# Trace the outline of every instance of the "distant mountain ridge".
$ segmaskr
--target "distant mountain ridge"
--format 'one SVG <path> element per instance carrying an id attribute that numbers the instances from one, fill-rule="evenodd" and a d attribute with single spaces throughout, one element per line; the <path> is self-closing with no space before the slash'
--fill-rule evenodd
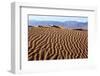
<path id="1" fill-rule="evenodd" d="M 40 25 L 45 26 L 53 26 L 51 25 L 63 26 L 65 28 L 80 29 L 87 29 L 88 25 L 88 22 L 84 22 L 72 21 L 66 21 L 62 22 L 58 21 L 36 21 L 30 20 L 29 22 L 29 26 L 36 26 Z"/>

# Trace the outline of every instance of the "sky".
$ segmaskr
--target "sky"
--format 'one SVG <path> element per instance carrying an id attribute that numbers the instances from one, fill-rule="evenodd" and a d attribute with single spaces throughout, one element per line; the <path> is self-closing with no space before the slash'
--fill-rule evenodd
<path id="1" fill-rule="evenodd" d="M 67 17 L 55 16 L 39 16 L 29 15 L 29 22 L 31 20 L 35 21 L 33 20 L 40 21 L 58 21 L 62 22 L 67 21 L 73 21 L 84 22 L 88 22 L 88 18 L 86 17 L 75 17 L 67 16 L 69 17 L 65 16 Z"/>

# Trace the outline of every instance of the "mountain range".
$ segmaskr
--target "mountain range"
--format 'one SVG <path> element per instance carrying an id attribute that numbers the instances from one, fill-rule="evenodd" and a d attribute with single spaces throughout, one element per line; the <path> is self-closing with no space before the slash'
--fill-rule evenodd
<path id="1" fill-rule="evenodd" d="M 88 22 L 84 22 L 72 21 L 66 21 L 62 22 L 58 21 L 37 21 L 33 20 L 35 21 L 31 20 L 28 22 L 29 27 L 30 26 L 40 26 L 38 25 L 45 26 L 53 26 L 54 25 L 59 26 L 63 26 L 65 28 L 78 29 L 87 29 L 88 25 Z"/>

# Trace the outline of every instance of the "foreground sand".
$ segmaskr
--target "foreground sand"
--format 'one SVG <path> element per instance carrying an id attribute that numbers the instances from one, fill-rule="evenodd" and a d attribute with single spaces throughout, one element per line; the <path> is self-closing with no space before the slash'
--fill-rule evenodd
<path id="1" fill-rule="evenodd" d="M 35 27 L 31 27 L 28 32 L 28 59 L 29 61 L 36 60 L 47 60 L 62 59 L 79 59 L 88 58 L 88 43 L 87 38 L 88 36 L 87 31 L 73 30 L 67 29 L 63 29 L 51 27 L 47 28 Z"/>

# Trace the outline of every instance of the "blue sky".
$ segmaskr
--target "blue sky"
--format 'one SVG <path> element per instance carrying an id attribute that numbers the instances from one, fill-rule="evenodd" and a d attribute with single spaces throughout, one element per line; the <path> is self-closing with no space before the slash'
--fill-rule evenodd
<path id="1" fill-rule="evenodd" d="M 86 17 L 68 17 L 70 16 L 66 17 L 56 16 L 38 16 L 30 15 L 29 18 L 29 22 L 31 20 L 35 21 L 33 20 L 40 21 L 58 21 L 62 22 L 67 21 L 73 21 L 84 22 L 88 22 L 88 18 Z"/>

